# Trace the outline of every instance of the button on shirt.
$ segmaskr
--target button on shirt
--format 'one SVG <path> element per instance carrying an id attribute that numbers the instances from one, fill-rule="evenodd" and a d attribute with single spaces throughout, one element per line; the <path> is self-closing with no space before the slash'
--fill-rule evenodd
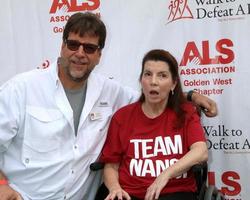
<path id="1" fill-rule="evenodd" d="M 38 69 L 18 75 L 3 85 L 0 89 L 0 168 L 8 178 L 12 187 L 22 195 L 23 199 L 56 200 L 62 199 L 81 200 L 83 199 L 90 200 L 94 198 L 89 195 L 91 190 L 95 191 L 100 179 L 96 178 L 101 174 L 95 173 L 90 171 L 89 167 L 91 163 L 96 161 L 104 143 L 109 122 L 112 115 L 118 108 L 138 99 L 138 93 L 126 88 L 124 88 L 115 82 L 92 72 L 88 80 L 88 85 L 85 104 L 81 114 L 77 136 L 75 136 L 74 131 L 73 112 L 68 101 L 61 83 L 58 77 L 57 67 L 55 63 L 47 69 Z"/>

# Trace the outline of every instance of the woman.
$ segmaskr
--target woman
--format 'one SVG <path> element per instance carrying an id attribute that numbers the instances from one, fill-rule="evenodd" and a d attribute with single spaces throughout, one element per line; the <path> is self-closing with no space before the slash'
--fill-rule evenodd
<path id="1" fill-rule="evenodd" d="M 104 173 L 104 182 L 109 190 L 109 194 L 105 200 L 112 200 L 116 198 L 120 199 L 135 200 L 143 199 L 148 200 L 153 200 L 157 199 L 164 200 L 195 200 L 195 196 L 196 186 L 194 176 L 190 168 L 196 164 L 207 161 L 208 153 L 203 130 L 200 123 L 200 119 L 194 107 L 189 103 L 184 98 L 180 80 L 178 73 L 178 64 L 176 60 L 169 52 L 162 50 L 151 50 L 143 57 L 140 79 L 142 90 L 142 94 L 139 101 L 122 108 L 115 113 L 111 121 L 106 142 L 103 149 L 101 160 L 105 162 Z"/>

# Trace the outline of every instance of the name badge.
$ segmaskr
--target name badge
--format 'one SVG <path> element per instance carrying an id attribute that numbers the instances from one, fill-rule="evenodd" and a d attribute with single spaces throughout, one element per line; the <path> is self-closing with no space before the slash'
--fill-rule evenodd
<path id="1" fill-rule="evenodd" d="M 90 120 L 94 121 L 95 120 L 102 119 L 102 117 L 101 113 L 97 112 L 93 112 L 91 113 L 90 114 Z"/>

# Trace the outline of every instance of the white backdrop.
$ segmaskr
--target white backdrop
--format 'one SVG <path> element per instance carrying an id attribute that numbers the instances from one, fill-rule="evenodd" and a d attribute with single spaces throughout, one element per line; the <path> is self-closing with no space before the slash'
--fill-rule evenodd
<path id="1" fill-rule="evenodd" d="M 220 114 L 214 118 L 203 118 L 203 124 L 208 140 L 208 146 L 210 151 L 209 164 L 209 184 L 216 184 L 219 189 L 226 194 L 228 200 L 248 200 L 250 195 L 249 184 L 250 176 L 248 172 L 250 161 L 250 135 L 249 114 L 250 108 L 249 103 L 250 68 L 248 59 L 250 50 L 250 0 L 137 0 L 27 0 L 23 1 L 17 0 L 6 0 L 1 2 L 0 15 L 0 22 L 1 26 L 0 37 L 1 42 L 0 47 L 0 84 L 18 73 L 39 67 L 46 67 L 58 57 L 61 45 L 62 31 L 67 18 L 75 12 L 88 10 L 98 14 L 107 25 L 108 33 L 107 43 L 104 49 L 101 62 L 95 69 L 99 72 L 115 79 L 125 85 L 139 89 L 138 80 L 143 55 L 152 48 L 165 48 L 175 55 L 180 64 L 180 70 L 184 90 L 195 89 L 199 92 L 208 96 L 217 102 Z"/>

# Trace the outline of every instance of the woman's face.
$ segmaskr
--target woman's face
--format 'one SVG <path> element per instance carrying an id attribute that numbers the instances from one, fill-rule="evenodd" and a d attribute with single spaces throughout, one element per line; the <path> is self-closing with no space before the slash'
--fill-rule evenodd
<path id="1" fill-rule="evenodd" d="M 156 61 L 150 60 L 145 62 L 144 69 L 142 74 L 141 81 L 142 91 L 145 96 L 145 101 L 146 103 L 155 104 L 162 104 L 166 105 L 170 93 L 175 87 L 176 83 L 172 80 L 172 75 L 169 69 L 169 65 L 165 62 L 161 61 Z"/>

